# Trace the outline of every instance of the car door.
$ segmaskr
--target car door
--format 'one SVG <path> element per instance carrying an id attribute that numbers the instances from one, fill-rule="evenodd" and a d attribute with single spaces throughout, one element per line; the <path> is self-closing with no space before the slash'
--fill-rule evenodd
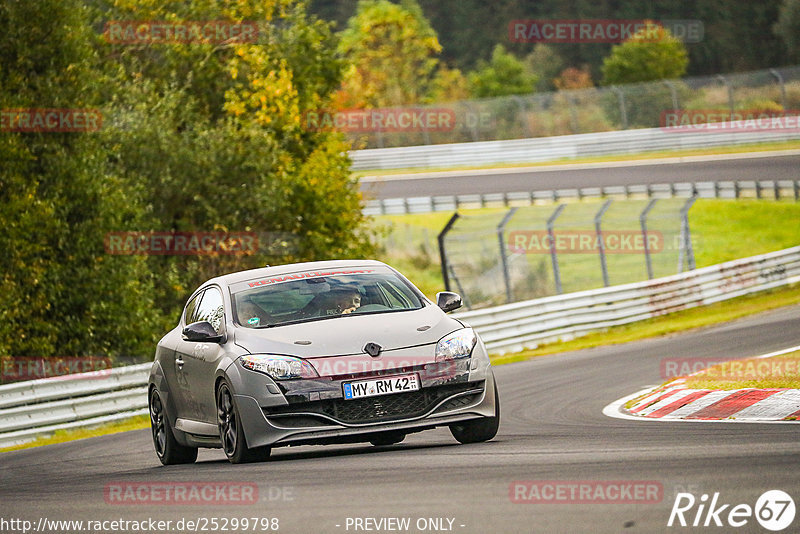
<path id="1" fill-rule="evenodd" d="M 197 315 L 198 307 L 205 290 L 201 290 L 191 297 L 185 307 L 180 323 L 174 332 L 169 335 L 172 349 L 170 361 L 164 361 L 162 365 L 169 388 L 174 400 L 174 404 L 176 408 L 176 417 L 183 419 L 196 419 L 199 408 L 194 397 L 193 389 L 189 383 L 186 373 L 186 366 L 187 356 L 186 352 L 189 348 L 181 333 L 185 326 L 194 322 Z"/>
<path id="2" fill-rule="evenodd" d="M 181 339 L 176 350 L 176 363 L 179 367 L 179 372 L 185 381 L 185 387 L 182 391 L 188 408 L 188 417 L 196 421 L 216 424 L 216 410 L 214 386 L 215 371 L 218 363 L 224 352 L 220 343 L 214 342 L 197 342 Z M 203 293 L 192 318 L 192 322 L 209 321 L 219 334 L 224 334 L 226 313 L 222 293 L 218 286 L 209 286 Z"/>

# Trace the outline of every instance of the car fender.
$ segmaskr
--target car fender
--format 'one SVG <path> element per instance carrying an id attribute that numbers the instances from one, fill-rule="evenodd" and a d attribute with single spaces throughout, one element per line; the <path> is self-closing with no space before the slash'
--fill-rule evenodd
<path id="1" fill-rule="evenodd" d="M 167 386 L 166 378 L 160 361 L 155 360 L 151 369 L 148 381 L 148 408 L 149 406 L 149 396 L 150 392 L 153 387 L 158 391 L 162 402 L 163 408 L 174 436 L 181 445 L 188 446 L 190 444 L 186 438 L 184 432 L 176 428 L 177 410 L 174 405 L 174 401 Z"/>

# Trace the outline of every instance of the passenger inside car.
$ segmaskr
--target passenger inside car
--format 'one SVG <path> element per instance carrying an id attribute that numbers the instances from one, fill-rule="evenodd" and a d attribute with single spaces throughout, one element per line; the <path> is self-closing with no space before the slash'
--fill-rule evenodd
<path id="1" fill-rule="evenodd" d="M 238 323 L 244 326 L 256 327 L 266 325 L 270 323 L 271 319 L 270 315 L 249 298 L 246 298 L 237 305 L 237 313 Z"/>

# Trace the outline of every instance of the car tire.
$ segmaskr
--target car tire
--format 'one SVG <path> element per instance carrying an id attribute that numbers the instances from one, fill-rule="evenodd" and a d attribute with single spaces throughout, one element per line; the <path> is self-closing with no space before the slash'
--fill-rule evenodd
<path id="1" fill-rule="evenodd" d="M 264 461 L 269 457 L 271 450 L 269 446 L 253 448 L 248 448 L 240 416 L 229 386 L 226 382 L 222 382 L 217 389 L 216 400 L 218 425 L 222 447 L 229 461 L 234 464 Z"/>
<path id="2" fill-rule="evenodd" d="M 453 424 L 449 425 L 451 433 L 456 440 L 463 444 L 482 442 L 488 441 L 496 436 L 499 427 L 500 415 L 500 408 L 498 390 L 493 378 L 495 406 L 495 415 L 492 417 L 487 417 Z"/>
<path id="3" fill-rule="evenodd" d="M 152 436 L 156 454 L 163 465 L 190 464 L 196 461 L 198 453 L 198 448 L 184 446 L 177 442 L 160 396 L 155 386 L 151 391 L 149 397 L 149 408 Z"/>
<path id="4" fill-rule="evenodd" d="M 381 434 L 370 440 L 370 443 L 375 446 L 387 446 L 396 444 L 401 442 L 405 439 L 406 435 L 403 433 L 399 433 L 388 432 Z"/>

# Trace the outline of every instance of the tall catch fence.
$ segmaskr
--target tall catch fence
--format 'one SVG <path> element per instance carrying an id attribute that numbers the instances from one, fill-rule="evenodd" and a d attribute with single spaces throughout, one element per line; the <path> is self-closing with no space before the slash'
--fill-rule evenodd
<path id="1" fill-rule="evenodd" d="M 446 288 L 460 293 L 468 309 L 477 308 L 652 279 L 694 269 L 694 255 L 687 213 L 697 197 L 688 198 L 596 199 L 587 201 L 495 209 L 487 213 L 464 215 L 455 213 L 439 236 L 442 272 Z"/>
<path id="2" fill-rule="evenodd" d="M 648 128 L 669 128 L 675 119 L 688 118 L 695 123 L 734 121 L 739 114 L 782 113 L 796 112 L 800 107 L 800 65 L 742 73 L 688 78 L 617 86 L 541 93 L 374 110 L 359 110 L 346 112 L 339 118 L 355 149 L 363 149 L 520 139 Z"/>

